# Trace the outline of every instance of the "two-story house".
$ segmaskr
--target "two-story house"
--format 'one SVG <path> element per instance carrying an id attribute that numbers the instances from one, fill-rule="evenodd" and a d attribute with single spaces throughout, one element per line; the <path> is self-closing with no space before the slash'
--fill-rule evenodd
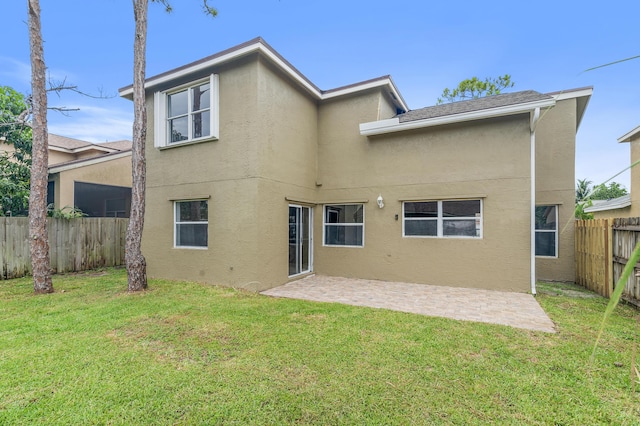
<path id="1" fill-rule="evenodd" d="M 410 110 L 391 78 L 386 76 L 329 90 L 321 90 L 259 37 L 236 47 L 146 79 L 148 120 L 146 212 L 143 245 L 149 276 L 192 280 L 256 290 L 266 289 L 312 273 L 349 277 L 526 292 L 535 290 L 535 278 L 574 281 L 573 215 L 575 135 L 593 90 L 587 88 L 547 94 L 525 91 L 414 110 Z M 132 98 L 132 86 L 119 90 L 122 97 Z"/>

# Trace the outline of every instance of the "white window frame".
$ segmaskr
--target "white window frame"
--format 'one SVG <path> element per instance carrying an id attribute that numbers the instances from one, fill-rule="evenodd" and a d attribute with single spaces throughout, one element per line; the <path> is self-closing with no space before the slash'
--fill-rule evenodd
<path id="1" fill-rule="evenodd" d="M 323 233 L 322 238 L 323 246 L 330 247 L 362 248 L 364 247 L 365 243 L 365 205 L 362 203 L 335 203 L 323 205 L 323 209 L 322 213 L 323 219 L 323 227 L 322 225 Z M 330 244 L 326 244 L 326 233 L 327 225 L 333 226 L 358 227 L 362 227 L 362 245 L 352 245 Z M 346 205 L 362 206 L 362 223 L 327 223 L 326 220 L 327 209 L 336 206 L 348 206 Z"/>
<path id="2" fill-rule="evenodd" d="M 536 209 L 539 207 L 555 207 L 555 229 L 551 230 L 535 229 L 535 224 L 533 225 L 534 227 L 535 234 L 540 233 L 554 233 L 555 237 L 555 245 L 554 249 L 555 253 L 553 256 L 541 255 L 535 255 L 535 257 L 540 258 L 545 258 L 549 259 L 558 258 L 559 246 L 559 234 L 558 230 L 559 218 L 559 205 L 553 204 L 546 204 L 542 205 L 535 205 Z M 535 253 L 535 246 L 534 251 Z"/>
<path id="3" fill-rule="evenodd" d="M 435 238 L 458 239 L 483 239 L 483 218 L 484 214 L 483 209 L 483 200 L 480 198 L 470 198 L 468 199 L 455 199 L 408 201 L 403 201 L 402 206 L 402 234 L 404 238 Z M 479 201 L 480 205 L 480 210 L 479 215 L 465 217 L 445 218 L 443 216 L 443 202 L 449 202 L 451 201 Z M 478 235 L 474 236 L 454 235 L 444 235 L 443 226 L 445 220 L 449 221 L 462 220 L 470 220 L 473 219 L 476 221 L 476 228 L 478 231 Z M 407 203 L 425 203 L 427 202 L 433 202 L 437 203 L 437 217 L 433 218 L 409 218 L 405 217 L 405 207 Z M 405 230 L 406 221 L 435 221 L 437 224 L 437 231 L 436 235 L 406 235 Z"/>
<path id="4" fill-rule="evenodd" d="M 160 149 L 169 148 L 206 141 L 217 140 L 219 137 L 219 79 L 217 74 L 211 74 L 209 77 L 166 90 L 154 93 L 154 146 Z M 176 142 L 170 142 L 168 114 L 168 96 L 186 90 L 188 95 L 188 122 L 189 136 L 192 132 L 191 107 L 191 89 L 195 87 L 207 83 L 210 85 L 210 105 L 209 109 L 210 127 L 210 135 Z"/>
<path id="5" fill-rule="evenodd" d="M 207 246 L 196 246 L 178 245 L 177 237 L 178 233 L 177 231 L 178 225 L 199 224 L 199 225 L 206 224 L 207 226 L 207 235 L 209 231 L 208 223 L 209 224 L 208 216 L 206 221 L 183 221 L 179 222 L 177 221 L 178 211 L 178 204 L 182 203 L 203 201 L 207 202 L 207 212 L 209 205 L 208 207 L 209 199 L 185 199 L 183 200 L 175 200 L 173 203 L 173 234 L 174 232 L 173 244 L 174 248 L 179 249 L 183 249 L 208 250 L 208 235 L 207 238 Z"/>

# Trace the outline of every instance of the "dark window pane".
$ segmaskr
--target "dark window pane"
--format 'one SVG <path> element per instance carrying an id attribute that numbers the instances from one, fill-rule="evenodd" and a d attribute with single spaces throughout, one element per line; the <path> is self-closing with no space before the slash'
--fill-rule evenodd
<path id="1" fill-rule="evenodd" d="M 556 230 L 556 206 L 537 206 L 535 210 L 535 229 L 546 230 Z"/>
<path id="2" fill-rule="evenodd" d="M 556 237 L 556 232 L 535 232 L 535 252 L 536 256 L 556 256 L 556 245 L 555 241 Z"/>
<path id="3" fill-rule="evenodd" d="M 430 217 L 437 217 L 438 211 L 437 202 L 407 202 L 404 206 L 405 208 L 404 213 L 406 218 L 421 217 L 427 218 Z"/>
<path id="4" fill-rule="evenodd" d="M 480 213 L 480 200 L 459 200 L 455 201 L 442 201 L 443 214 L 443 218 L 452 217 L 474 217 Z"/>
<path id="5" fill-rule="evenodd" d="M 193 114 L 193 124 L 192 122 L 193 130 L 193 138 L 205 137 L 210 135 L 210 112 L 208 111 L 199 113 Z"/>
<path id="6" fill-rule="evenodd" d="M 479 231 L 476 230 L 476 223 L 475 219 L 470 220 L 443 220 L 443 236 L 462 236 L 475 237 L 479 236 Z"/>
<path id="7" fill-rule="evenodd" d="M 405 236 L 437 236 L 437 220 L 405 220 Z"/>
<path id="8" fill-rule="evenodd" d="M 363 204 L 358 204 L 356 205 L 331 205 L 325 206 L 325 223 L 363 223 Z"/>
<path id="9" fill-rule="evenodd" d="M 183 141 L 188 139 L 188 118 L 187 116 L 169 120 L 169 124 L 171 137 L 171 142 L 176 142 Z"/>
<path id="10" fill-rule="evenodd" d="M 177 214 L 176 221 L 179 222 L 208 221 L 208 205 L 207 201 L 201 200 L 197 201 L 181 202 L 177 203 Z"/>
<path id="11" fill-rule="evenodd" d="M 198 111 L 204 109 L 208 109 L 210 106 L 210 100 L 209 83 L 192 88 L 192 96 L 193 100 L 192 111 Z"/>
<path id="12" fill-rule="evenodd" d="M 208 224 L 205 223 L 201 224 L 180 224 L 176 225 L 176 246 L 207 247 L 208 239 L 207 233 L 208 231 Z"/>
<path id="13" fill-rule="evenodd" d="M 363 227 L 359 226 L 325 225 L 325 245 L 338 245 L 359 246 L 363 246 Z"/>
<path id="14" fill-rule="evenodd" d="M 188 104 L 188 93 L 185 89 L 184 91 L 168 95 L 168 116 L 173 117 L 187 114 L 188 110 L 187 108 Z"/>

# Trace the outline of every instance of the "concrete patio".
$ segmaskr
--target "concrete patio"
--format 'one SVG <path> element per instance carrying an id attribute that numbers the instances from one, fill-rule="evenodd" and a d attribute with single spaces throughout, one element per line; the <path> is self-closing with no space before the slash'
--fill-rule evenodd
<path id="1" fill-rule="evenodd" d="M 555 331 L 553 323 L 531 294 L 428 285 L 312 275 L 262 292 L 263 295 L 323 302 L 331 302 L 359 306 L 364 306 L 453 319 L 499 324 L 524 329 L 554 333 Z"/>

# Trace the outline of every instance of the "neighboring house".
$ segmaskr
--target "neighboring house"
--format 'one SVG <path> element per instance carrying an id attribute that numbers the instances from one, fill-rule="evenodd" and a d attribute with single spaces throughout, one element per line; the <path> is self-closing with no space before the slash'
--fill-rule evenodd
<path id="1" fill-rule="evenodd" d="M 593 200 L 591 206 L 584 209 L 585 213 L 592 213 L 596 219 L 603 218 L 640 217 L 640 165 L 631 167 L 630 194 L 610 200 Z M 631 164 L 640 161 L 640 125 L 618 139 L 618 143 L 629 143 Z M 625 165 L 620 165 L 621 170 Z"/>
<path id="2" fill-rule="evenodd" d="M 270 288 L 314 272 L 325 275 L 526 292 L 535 290 L 534 279 L 575 280 L 573 223 L 575 136 L 593 89 L 586 88 L 547 94 L 524 91 L 410 111 L 391 78 L 386 76 L 330 90 L 320 90 L 259 37 L 228 50 L 150 78 L 146 82 L 148 119 L 146 212 L 142 246 L 150 276 L 192 280 L 257 290 Z M 132 99 L 132 86 L 120 90 L 121 96 Z"/>
<path id="3" fill-rule="evenodd" d="M 119 141 L 97 144 L 53 134 L 48 134 L 49 179 L 47 203 L 58 209 L 69 207 L 77 207 L 90 217 L 129 217 L 131 198 L 131 141 Z M 11 151 L 13 146 L 2 144 L 0 150 Z"/>

